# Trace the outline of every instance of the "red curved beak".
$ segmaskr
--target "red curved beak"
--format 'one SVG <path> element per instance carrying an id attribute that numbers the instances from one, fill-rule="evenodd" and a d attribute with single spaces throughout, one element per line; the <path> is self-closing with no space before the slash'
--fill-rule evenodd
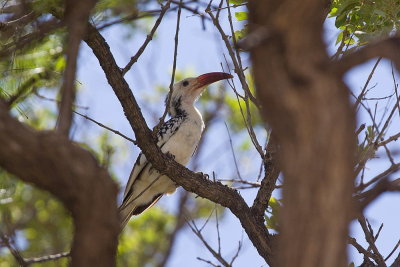
<path id="1" fill-rule="evenodd" d="M 197 82 L 195 90 L 196 89 L 201 88 L 206 86 L 212 83 L 225 79 L 233 78 L 234 77 L 230 74 L 221 72 L 210 72 L 212 73 L 207 73 L 199 76 L 196 78 Z"/>

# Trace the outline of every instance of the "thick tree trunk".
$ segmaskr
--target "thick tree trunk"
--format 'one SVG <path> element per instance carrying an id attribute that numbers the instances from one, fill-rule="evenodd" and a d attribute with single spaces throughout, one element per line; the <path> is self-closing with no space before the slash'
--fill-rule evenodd
<path id="1" fill-rule="evenodd" d="M 250 18 L 251 22 L 250 39 L 258 34 L 260 38 L 257 42 L 250 42 L 254 73 L 258 96 L 262 105 L 263 117 L 272 128 L 282 149 L 280 162 L 284 174 L 283 207 L 280 220 L 282 232 L 278 242 L 276 266 L 333 267 L 346 266 L 346 241 L 352 206 L 351 196 L 353 184 L 353 159 L 356 147 L 354 134 L 355 116 L 349 102 L 348 90 L 339 76 L 334 75 L 327 70 L 330 63 L 322 37 L 323 23 L 325 18 L 324 3 L 319 0 L 283 0 L 281 1 L 250 1 Z"/>
<path id="2" fill-rule="evenodd" d="M 99 166 L 94 157 L 89 153 L 63 136 L 50 131 L 37 131 L 28 127 L 9 115 L 6 105 L 0 99 L 0 166 L 24 181 L 35 185 L 42 189 L 47 190 L 59 198 L 72 214 L 74 220 L 75 230 L 71 254 L 72 260 L 70 265 L 78 267 L 97 266 L 111 267 L 115 265 L 116 248 L 119 230 L 119 224 L 116 199 L 117 195 L 117 187 L 105 169 Z"/>

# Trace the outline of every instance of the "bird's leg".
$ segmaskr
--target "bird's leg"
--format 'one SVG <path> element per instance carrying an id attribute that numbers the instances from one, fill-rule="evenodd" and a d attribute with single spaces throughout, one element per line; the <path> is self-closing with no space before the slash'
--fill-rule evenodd
<path id="1" fill-rule="evenodd" d="M 175 155 L 174 155 L 169 152 L 164 153 L 169 157 L 175 160 Z"/>
<path id="2" fill-rule="evenodd" d="M 198 174 L 202 175 L 202 178 L 205 179 L 209 180 L 210 178 L 208 174 L 206 173 L 200 172 L 196 172 L 196 174 Z"/>

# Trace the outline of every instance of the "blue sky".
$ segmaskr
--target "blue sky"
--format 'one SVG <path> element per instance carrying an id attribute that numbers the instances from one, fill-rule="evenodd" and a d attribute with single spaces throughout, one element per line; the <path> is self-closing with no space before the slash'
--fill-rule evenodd
<path id="1" fill-rule="evenodd" d="M 162 102 L 151 102 L 152 93 L 157 85 L 169 86 L 173 54 L 176 13 L 166 15 L 157 32 L 156 37 L 150 44 L 140 59 L 125 76 L 144 111 L 148 123 L 153 127 L 154 121 L 147 111 L 150 110 L 162 114 Z M 80 104 L 90 107 L 88 114 L 93 118 L 132 137 L 132 131 L 113 92 L 107 82 L 97 60 L 87 46 L 83 43 L 79 60 L 78 80 L 83 83 L 78 100 Z M 184 11 L 182 13 L 177 69 L 187 71 L 197 75 L 208 72 L 221 70 L 220 62 L 224 62 L 222 54 L 226 52 L 219 36 L 211 23 L 206 23 L 206 30 L 203 29 L 199 18 Z M 397 208 L 400 202 L 400 195 L 386 194 L 367 208 L 367 214 L 373 226 L 377 228 L 384 221 L 384 227 L 378 242 L 385 256 L 400 237 L 400 214 Z M 216 171 L 218 177 L 232 178 L 232 171 L 225 167 L 233 164 L 231 153 L 226 145 L 228 138 L 223 120 L 219 119 L 208 135 L 198 171 L 209 172 Z M 223 253 L 229 260 L 235 252 L 239 241 L 243 238 L 244 243 L 242 252 L 236 262 L 236 266 L 262 266 L 264 262 L 247 238 L 236 218 L 228 212 L 220 225 Z M 120 26 L 114 26 L 103 32 L 120 66 L 124 66 L 142 43 L 145 37 L 144 31 L 129 32 L 131 30 Z M 197 261 L 196 256 L 215 261 L 189 229 L 180 234 L 169 265 L 174 266 L 206 266 L 204 262 Z M 116 144 L 128 149 L 121 149 L 121 161 L 116 164 L 113 169 L 122 180 L 121 184 L 125 183 L 138 152 L 136 147 L 125 142 L 118 137 L 112 137 Z M 384 61 L 370 84 L 379 83 L 371 94 L 380 94 L 383 90 L 387 96 L 393 90 L 393 84 L 388 68 L 390 64 Z M 370 62 L 354 69 L 346 75 L 345 80 L 354 92 L 359 92 L 372 67 Z M 96 126 L 78 119 L 78 135 L 97 136 L 102 130 Z M 256 151 L 251 151 L 239 159 L 244 163 L 243 172 L 254 177 L 254 170 L 259 170 L 252 162 Z M 206 240 L 216 247 L 217 241 L 215 225 L 213 221 L 205 231 Z M 178 198 L 173 195 L 162 199 L 159 204 L 167 209 L 172 209 Z M 367 169 L 372 173 L 387 167 L 382 160 L 376 159 Z M 326 41 L 334 40 L 337 33 L 329 21 L 326 26 Z M 351 228 L 352 234 L 363 244 L 364 238 L 355 223 Z M 249 203 L 254 199 L 255 191 L 243 191 L 242 194 Z M 391 127 L 389 133 L 399 129 L 399 116 Z M 242 141 L 243 135 L 233 138 L 234 145 L 239 146 Z M 214 159 L 216 146 L 223 148 L 218 158 Z M 359 254 L 350 248 L 351 258 L 360 259 Z M 234 27 L 241 29 L 241 23 L 234 21 Z M 362 120 L 367 119 L 363 113 L 358 119 Z M 148 28 L 153 22 L 141 25 Z M 226 11 L 222 11 L 221 16 L 226 16 Z M 132 38 L 125 38 L 129 33 Z M 215 160 L 216 164 L 209 164 Z"/>

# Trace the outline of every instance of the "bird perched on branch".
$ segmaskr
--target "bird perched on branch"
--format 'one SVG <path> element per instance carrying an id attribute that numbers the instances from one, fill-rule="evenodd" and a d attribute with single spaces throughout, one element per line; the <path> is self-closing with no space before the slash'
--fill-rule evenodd
<path id="1" fill-rule="evenodd" d="M 204 125 L 201 115 L 194 105 L 195 102 L 201 94 L 206 86 L 217 81 L 234 77 L 232 75 L 220 72 L 214 72 L 201 75 L 195 78 L 188 78 L 174 84 L 170 101 L 168 112 L 171 118 L 162 125 L 159 130 L 157 136 L 158 140 L 157 145 L 161 148 L 162 152 L 171 154 L 177 162 L 183 165 L 187 164 L 192 156 L 200 140 Z M 175 192 L 177 185 L 165 175 L 161 175 L 147 160 L 144 154 L 140 153 L 131 172 L 124 194 L 123 201 L 119 209 L 121 221 L 121 227 L 124 228 L 131 216 L 139 214 L 152 206 L 165 194 L 170 194 Z"/>

